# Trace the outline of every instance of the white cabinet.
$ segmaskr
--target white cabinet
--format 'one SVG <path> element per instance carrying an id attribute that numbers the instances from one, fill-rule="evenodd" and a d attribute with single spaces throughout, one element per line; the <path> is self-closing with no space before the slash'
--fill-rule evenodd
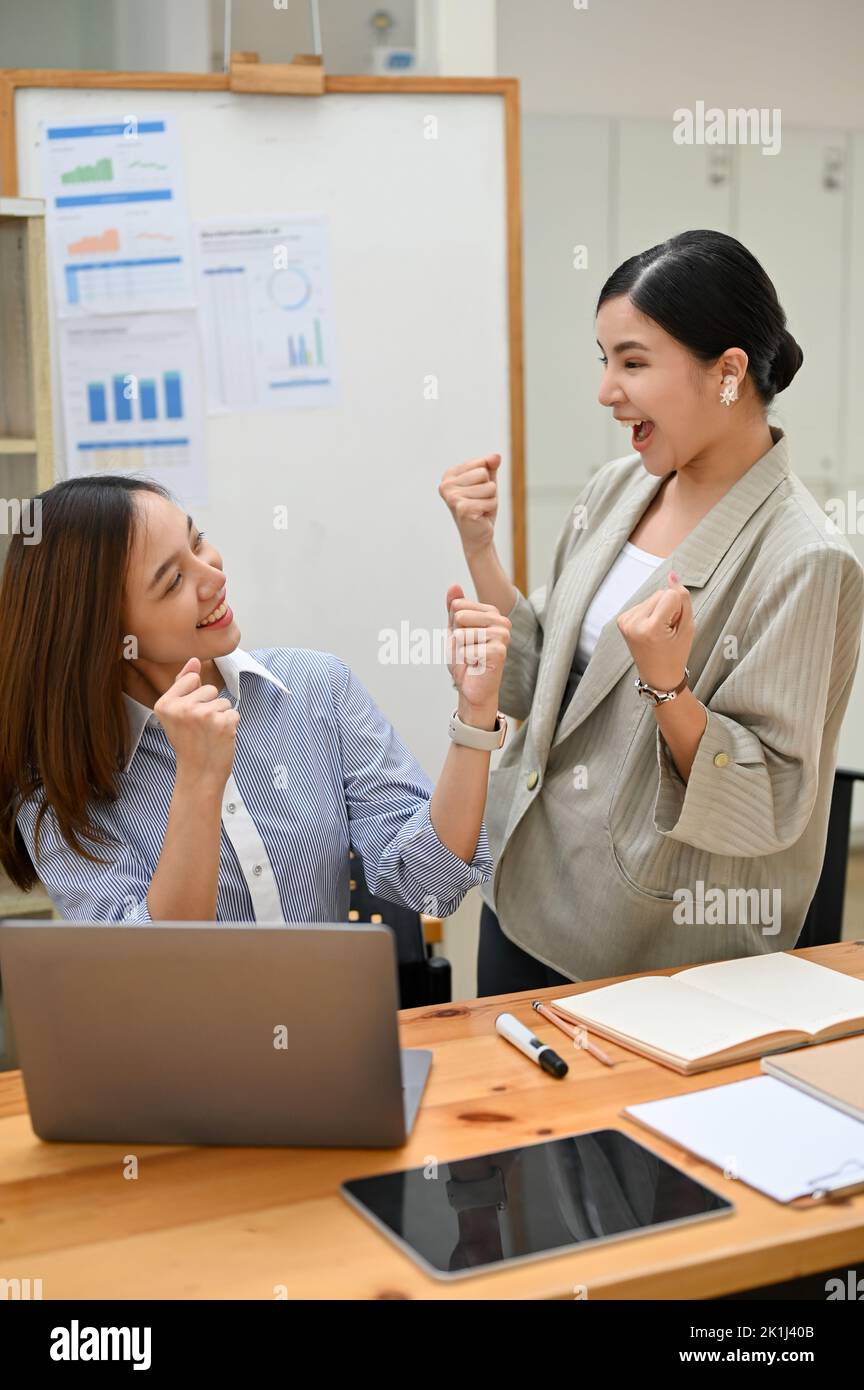
<path id="1" fill-rule="evenodd" d="M 782 148 L 777 156 L 764 156 L 758 146 L 742 146 L 738 151 L 738 188 L 733 233 L 758 258 L 774 283 L 788 320 L 788 327 L 803 349 L 805 361 L 789 388 L 776 397 L 770 415 L 790 436 L 792 467 L 821 502 L 838 493 L 843 477 L 843 382 L 848 330 L 848 281 L 851 268 L 847 235 L 849 188 L 847 139 L 843 132 L 782 129 Z"/>

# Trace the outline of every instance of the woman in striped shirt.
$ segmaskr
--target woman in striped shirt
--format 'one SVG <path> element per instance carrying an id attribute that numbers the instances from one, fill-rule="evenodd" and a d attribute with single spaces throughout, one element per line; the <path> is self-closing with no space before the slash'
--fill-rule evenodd
<path id="1" fill-rule="evenodd" d="M 82 921 L 218 920 L 315 922 L 346 920 L 349 901 L 349 846 L 360 852 L 371 891 L 415 909 L 447 917 L 469 889 L 492 873 L 483 817 L 489 758 L 481 732 L 497 729 L 497 697 L 511 624 L 491 605 L 467 600 L 456 585 L 448 593 L 453 683 L 459 691 L 455 738 L 435 789 L 351 669 L 329 653 L 287 647 L 244 653 L 219 553 L 158 483 L 108 475 L 62 481 L 35 500 L 41 526 L 40 544 L 13 535 L 1 589 L 0 665 L 5 686 L 0 725 L 0 863 L 16 886 L 27 891 L 40 879 L 64 919 Z"/>

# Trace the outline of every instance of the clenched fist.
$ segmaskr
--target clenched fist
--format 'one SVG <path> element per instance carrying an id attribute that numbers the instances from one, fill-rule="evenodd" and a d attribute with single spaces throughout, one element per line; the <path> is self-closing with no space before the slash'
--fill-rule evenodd
<path id="1" fill-rule="evenodd" d="M 220 697 L 215 685 L 201 685 L 201 661 L 194 656 L 188 660 L 169 689 L 156 702 L 154 710 L 175 752 L 178 771 L 224 788 L 233 766 L 235 735 L 240 716 L 228 700 Z"/>
<path id="2" fill-rule="evenodd" d="M 447 591 L 448 621 L 448 667 L 462 702 L 480 715 L 497 711 L 499 690 L 511 632 L 511 622 L 494 607 L 465 597 L 461 586 L 453 584 Z"/>
<path id="3" fill-rule="evenodd" d="M 657 591 L 642 602 L 618 616 L 617 624 L 630 650 L 638 672 L 643 681 L 659 690 L 673 689 L 681 680 L 690 655 L 694 631 L 691 597 L 673 570 L 668 576 L 669 588 Z"/>
<path id="4" fill-rule="evenodd" d="M 500 454 L 492 454 L 456 465 L 445 473 L 439 486 L 439 493 L 449 508 L 458 528 L 466 558 L 470 559 L 491 547 L 498 504 L 496 474 L 501 462 Z"/>

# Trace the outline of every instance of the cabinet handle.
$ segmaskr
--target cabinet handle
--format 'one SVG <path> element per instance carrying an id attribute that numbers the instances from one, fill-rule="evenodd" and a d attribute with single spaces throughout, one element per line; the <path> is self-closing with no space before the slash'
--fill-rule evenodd
<path id="1" fill-rule="evenodd" d="M 829 191 L 842 191 L 845 186 L 845 151 L 840 147 L 828 147 L 825 152 L 823 163 L 822 182 L 823 188 Z"/>

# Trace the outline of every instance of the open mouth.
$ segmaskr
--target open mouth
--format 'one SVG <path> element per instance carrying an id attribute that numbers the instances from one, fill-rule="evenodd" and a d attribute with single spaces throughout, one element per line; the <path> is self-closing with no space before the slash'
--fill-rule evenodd
<path id="1" fill-rule="evenodd" d="M 223 593 L 223 597 L 215 609 L 203 620 L 196 624 L 197 629 L 226 626 L 233 618 L 233 613 Z"/>
<path id="2" fill-rule="evenodd" d="M 646 445 L 654 430 L 654 422 L 648 419 L 628 418 L 621 417 L 618 422 L 632 430 L 632 441 L 635 446 Z"/>

